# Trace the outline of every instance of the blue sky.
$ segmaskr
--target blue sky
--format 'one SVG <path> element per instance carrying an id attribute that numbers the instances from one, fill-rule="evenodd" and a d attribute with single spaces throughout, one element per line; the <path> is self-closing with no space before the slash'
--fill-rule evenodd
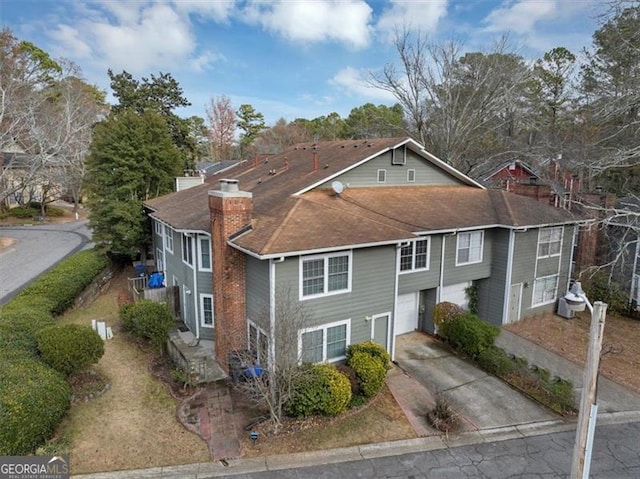
<path id="1" fill-rule="evenodd" d="M 205 117 L 205 107 L 211 99 L 223 95 L 230 97 L 235 108 L 247 102 L 264 114 L 268 125 L 279 119 L 311 118 L 335 112 L 346 118 L 351 109 L 369 102 L 376 104 L 394 104 L 394 99 L 386 92 L 368 87 L 364 81 L 370 73 L 398 60 L 391 41 L 394 28 L 407 25 L 429 35 L 433 41 L 461 38 L 467 51 L 485 51 L 506 32 L 526 59 L 533 60 L 555 46 L 564 46 L 577 54 L 591 43 L 591 37 L 598 24 L 598 0 L 366 0 L 247 0 L 239 1 L 205 0 L 124 1 L 38 0 L 0 0 L 0 22 L 20 39 L 33 42 L 55 58 L 67 58 L 80 66 L 87 80 L 109 92 L 108 67 L 117 72 L 126 70 L 137 78 L 161 72 L 170 72 L 183 88 L 192 106 L 179 112 L 183 116 L 196 115 Z"/>

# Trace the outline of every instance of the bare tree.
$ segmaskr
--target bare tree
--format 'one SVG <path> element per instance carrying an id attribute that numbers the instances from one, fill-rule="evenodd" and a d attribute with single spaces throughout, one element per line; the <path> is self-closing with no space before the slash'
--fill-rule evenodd
<path id="1" fill-rule="evenodd" d="M 296 383 L 308 373 L 307 369 L 300 367 L 302 358 L 298 343 L 301 331 L 305 328 L 310 326 L 312 316 L 305 304 L 300 302 L 289 286 L 276 290 L 275 301 L 272 308 L 265 308 L 263 315 L 268 324 L 269 315 L 273 315 L 274 330 L 269 332 L 269 350 L 266 356 L 267 364 L 261 365 L 264 369 L 262 374 L 251 374 L 252 370 L 245 376 L 244 380 L 238 383 L 240 390 L 258 406 L 267 410 L 276 427 L 281 427 L 284 407 L 291 397 Z"/>
<path id="2" fill-rule="evenodd" d="M 400 59 L 400 71 L 392 64 L 386 65 L 382 72 L 371 76 L 369 84 L 392 93 L 403 107 L 420 141 L 432 152 L 455 166 L 468 171 L 477 158 L 477 152 L 470 153 L 469 148 L 475 145 L 486 144 L 501 131 L 513 123 L 513 108 L 523 96 L 524 86 L 530 75 L 530 70 L 519 56 L 509 50 L 508 38 L 504 37 L 487 53 L 468 53 L 462 56 L 463 44 L 454 40 L 441 44 L 429 43 L 427 38 L 419 33 L 414 34 L 406 29 L 402 32 L 397 31 L 394 43 Z"/>
<path id="3" fill-rule="evenodd" d="M 215 98 L 211 98 L 210 103 L 206 108 L 207 117 L 209 122 L 209 134 L 210 154 L 213 161 L 218 161 L 230 159 L 233 149 L 237 125 L 235 112 L 233 108 L 229 97 L 222 95 L 221 97 Z"/>

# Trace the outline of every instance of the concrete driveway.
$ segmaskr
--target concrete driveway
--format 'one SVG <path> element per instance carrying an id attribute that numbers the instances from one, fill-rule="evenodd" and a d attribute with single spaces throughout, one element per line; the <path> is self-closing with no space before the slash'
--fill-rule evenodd
<path id="1" fill-rule="evenodd" d="M 454 355 L 438 341 L 425 334 L 416 332 L 397 337 L 395 359 L 399 366 L 434 393 L 443 395 L 451 405 L 480 429 L 486 429 L 555 420 L 558 416 L 527 398 L 496 378 L 487 374 L 470 363 Z"/>

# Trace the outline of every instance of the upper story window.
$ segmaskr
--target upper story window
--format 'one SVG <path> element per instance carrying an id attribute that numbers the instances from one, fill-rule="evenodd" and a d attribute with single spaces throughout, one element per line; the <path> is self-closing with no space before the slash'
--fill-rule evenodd
<path id="1" fill-rule="evenodd" d="M 158 236 L 162 237 L 164 232 L 163 225 L 163 224 L 158 221 L 156 221 L 154 222 L 155 226 L 155 232 Z"/>
<path id="2" fill-rule="evenodd" d="M 193 266 L 193 238 L 190 236 L 185 235 L 187 234 L 182 234 L 182 258 L 183 262 L 187 263 L 188 265 Z"/>
<path id="3" fill-rule="evenodd" d="M 558 275 L 546 276 L 548 277 L 537 278 L 534 283 L 533 291 L 532 304 L 533 307 L 554 302 L 556 298 L 558 283 Z"/>
<path id="4" fill-rule="evenodd" d="M 377 182 L 380 183 L 385 183 L 386 181 L 386 170 L 384 169 L 378 169 L 377 172 Z"/>
<path id="5" fill-rule="evenodd" d="M 429 239 L 422 239 L 420 240 L 412 241 L 407 245 L 401 247 L 400 256 L 400 272 L 411 271 L 429 268 Z"/>
<path id="6" fill-rule="evenodd" d="M 198 242 L 199 240 L 199 269 L 203 271 L 210 271 L 212 266 L 211 261 L 211 242 L 209 237 L 205 236 L 200 236 Z"/>
<path id="7" fill-rule="evenodd" d="M 553 227 L 549 228 L 544 228 L 539 230 L 538 241 L 538 246 L 537 257 L 542 258 L 561 255 L 561 250 L 563 227 Z"/>
<path id="8" fill-rule="evenodd" d="M 349 344 L 350 330 L 350 321 L 347 320 L 338 322 L 327 324 L 318 327 L 305 329 L 300 331 L 298 341 L 298 353 L 302 363 L 311 363 L 330 362 L 342 360 L 346 357 L 346 351 Z"/>
<path id="9" fill-rule="evenodd" d="M 336 294 L 350 291 L 351 287 L 351 252 L 345 253 L 337 253 L 333 254 L 302 257 L 300 263 L 300 299 L 305 299 L 327 295 Z"/>
<path id="10" fill-rule="evenodd" d="M 171 253 L 173 253 L 174 249 L 173 242 L 173 231 L 170 227 L 165 227 L 164 230 L 164 243 L 166 250 L 170 252 Z"/>
<path id="11" fill-rule="evenodd" d="M 414 169 L 408 169 L 407 172 L 407 182 L 413 183 L 414 181 L 415 183 L 415 178 L 416 170 Z"/>
<path id="12" fill-rule="evenodd" d="M 161 248 L 157 248 L 156 253 L 156 270 L 161 272 L 164 271 L 164 258 L 163 251 Z"/>
<path id="13" fill-rule="evenodd" d="M 477 231 L 473 232 L 458 233 L 457 237 L 456 266 L 482 262 L 483 256 L 483 245 L 484 231 Z"/>

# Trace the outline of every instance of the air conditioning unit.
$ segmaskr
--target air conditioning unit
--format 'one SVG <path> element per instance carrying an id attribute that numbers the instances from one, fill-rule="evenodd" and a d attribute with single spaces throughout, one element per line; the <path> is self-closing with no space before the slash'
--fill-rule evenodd
<path id="1" fill-rule="evenodd" d="M 568 307 L 566 299 L 563 297 L 559 299 L 558 303 L 557 314 L 562 317 L 569 319 L 573 319 L 576 312 Z"/>

